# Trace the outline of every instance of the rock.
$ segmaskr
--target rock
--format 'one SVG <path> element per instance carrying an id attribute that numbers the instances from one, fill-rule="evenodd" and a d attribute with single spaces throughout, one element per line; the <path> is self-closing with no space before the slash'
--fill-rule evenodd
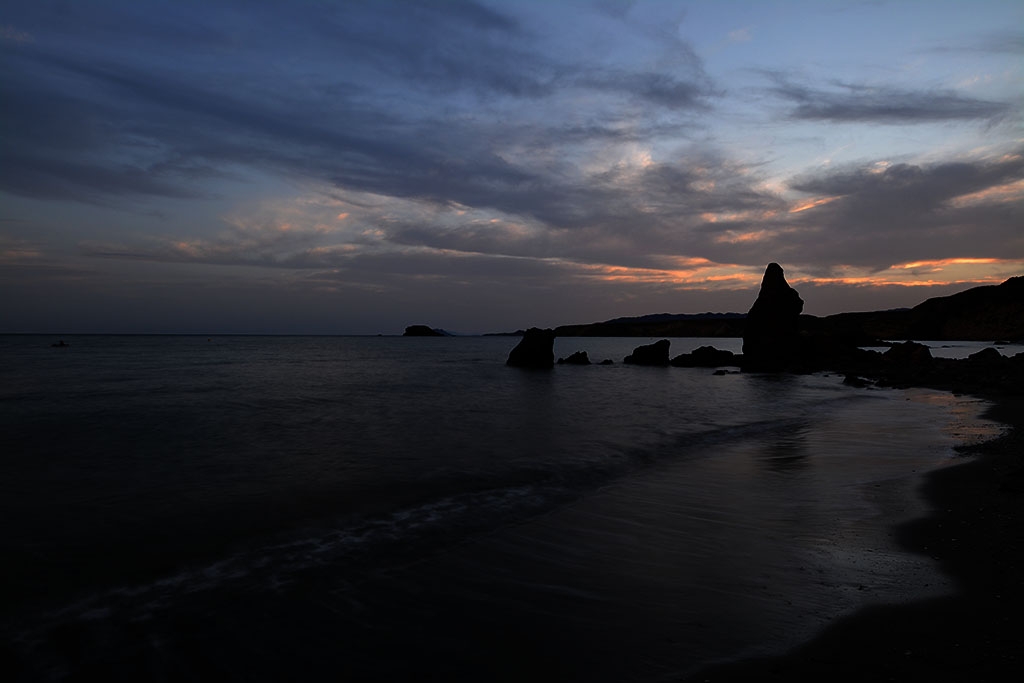
<path id="1" fill-rule="evenodd" d="M 414 325 L 406 327 L 403 336 L 448 336 L 441 330 L 431 328 L 425 325 Z"/>
<path id="2" fill-rule="evenodd" d="M 998 364 L 1003 362 L 1004 358 L 999 351 L 992 347 L 988 347 L 968 356 L 968 360 L 975 364 L 987 365 L 988 366 Z"/>
<path id="3" fill-rule="evenodd" d="M 598 364 L 601 365 L 613 365 L 614 363 L 615 362 L 611 359 L 604 359 Z"/>
<path id="4" fill-rule="evenodd" d="M 900 344 L 895 344 L 881 356 L 890 363 L 897 363 L 903 365 L 919 366 L 927 364 L 932 361 L 932 357 L 929 348 L 925 345 L 912 341 L 908 341 Z"/>
<path id="5" fill-rule="evenodd" d="M 553 343 L 556 335 L 552 329 L 531 328 L 525 331 L 519 343 L 509 354 L 506 365 L 515 367 L 536 368 L 551 368 L 554 364 Z"/>
<path id="6" fill-rule="evenodd" d="M 670 362 L 669 359 L 669 353 L 670 341 L 666 338 L 649 345 L 644 345 L 636 347 L 632 353 L 624 358 L 623 362 L 629 364 L 659 366 L 668 366 Z"/>
<path id="7" fill-rule="evenodd" d="M 565 358 L 560 358 L 557 360 L 557 364 L 584 365 L 590 365 L 591 362 L 586 351 L 578 351 Z"/>
<path id="8" fill-rule="evenodd" d="M 860 388 L 864 388 L 871 385 L 869 381 L 859 377 L 855 374 L 849 373 L 844 376 L 843 384 L 849 386 Z"/>
<path id="9" fill-rule="evenodd" d="M 712 368 L 726 366 L 737 365 L 739 361 L 736 355 L 730 351 L 717 349 L 712 346 L 703 346 L 696 349 L 691 354 L 681 354 L 671 360 L 671 365 L 678 367 L 703 367 Z"/>
<path id="10" fill-rule="evenodd" d="M 743 369 L 750 371 L 780 371 L 789 366 L 796 356 L 799 316 L 803 309 L 803 302 L 796 291 L 789 286 L 785 279 L 783 269 L 776 263 L 770 263 L 766 269 L 758 296 L 747 315 L 743 339 Z"/>

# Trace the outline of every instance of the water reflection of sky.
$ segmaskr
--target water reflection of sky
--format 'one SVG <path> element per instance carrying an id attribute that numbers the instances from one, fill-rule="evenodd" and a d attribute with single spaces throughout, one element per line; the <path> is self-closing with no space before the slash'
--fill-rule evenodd
<path id="1" fill-rule="evenodd" d="M 1003 355 L 1009 357 L 1024 352 L 1024 344 L 996 344 L 984 341 L 917 341 L 928 347 L 933 358 L 963 359 L 986 348 L 993 347 Z M 883 352 L 887 351 L 889 347 L 860 347 L 869 350 Z"/>

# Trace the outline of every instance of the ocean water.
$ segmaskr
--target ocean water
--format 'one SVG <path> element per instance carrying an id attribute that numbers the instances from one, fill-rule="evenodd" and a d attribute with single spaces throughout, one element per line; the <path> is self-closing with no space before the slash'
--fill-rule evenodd
<path id="1" fill-rule="evenodd" d="M 406 680 L 670 680 L 708 661 L 788 648 L 836 617 L 868 604 L 925 598 L 954 590 L 928 558 L 904 553 L 894 540 L 894 525 L 927 512 L 917 492 L 921 473 L 956 462 L 955 445 L 994 436 L 999 427 L 980 418 L 982 401 L 925 390 L 855 389 L 828 375 L 716 374 L 707 369 L 629 367 L 620 360 L 645 339 L 557 339 L 556 357 L 586 349 L 592 360 L 615 359 L 614 366 L 560 366 L 541 372 L 504 367 L 515 338 L 88 336 L 66 338 L 69 348 L 50 348 L 50 337 L 0 336 L 0 534 L 5 550 L 0 576 L 0 662 L 13 680 Z M 673 356 L 708 343 L 738 352 L 740 339 L 672 339 Z"/>

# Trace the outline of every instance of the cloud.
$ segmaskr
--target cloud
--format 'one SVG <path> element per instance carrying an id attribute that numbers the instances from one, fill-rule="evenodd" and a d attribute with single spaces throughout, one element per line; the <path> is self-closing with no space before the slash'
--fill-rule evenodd
<path id="1" fill-rule="evenodd" d="M 744 27 L 729 32 L 728 35 L 729 42 L 736 43 L 748 42 L 752 40 L 752 36 L 749 27 Z"/>
<path id="2" fill-rule="evenodd" d="M 204 196 L 206 182 L 238 166 L 256 166 L 272 172 L 332 182 L 344 188 L 467 203 L 501 204 L 498 197 L 509 190 L 550 186 L 546 170 L 531 163 L 511 163 L 508 151 L 540 138 L 562 150 L 566 160 L 581 146 L 683 126 L 641 111 L 625 126 L 620 114 L 624 104 L 688 113 L 704 112 L 715 89 L 691 52 L 670 72 L 587 62 L 554 49 L 504 12 L 471 2 L 434 4 L 402 3 L 310 3 L 303 15 L 269 5 L 217 6 L 200 30 L 168 18 L 167 28 L 154 16 L 122 7 L 118 32 L 127 38 L 82 48 L 72 38 L 90 31 L 101 37 L 110 31 L 102 17 L 80 16 L 80 32 L 48 15 L 53 32 L 68 31 L 68 41 L 45 40 L 4 50 L 10 75 L 0 87 L 11 135 L 5 135 L 3 152 L 25 171 L 0 172 L 0 189 L 26 196 L 83 200 L 104 195 Z M 572 114 L 580 99 L 587 101 L 585 121 Z M 144 50 L 132 49 L 141 40 L 149 40 Z"/>
<path id="3" fill-rule="evenodd" d="M 895 263 L 944 262 L 958 258 L 1011 258 L 1022 250 L 1020 142 L 1006 143 L 1014 95 L 971 98 L 961 91 L 866 84 L 854 77 L 822 83 L 795 77 L 787 64 L 766 64 L 771 95 L 785 113 L 731 95 L 717 77 L 732 78 L 717 60 L 714 79 L 688 42 L 678 7 L 657 3 L 594 8 L 586 3 L 393 2 L 360 3 L 217 2 L 187 16 L 173 3 L 68 4 L 60 12 L 45 3 L 14 3 L 0 40 L 2 120 L 0 184 L 16 214 L 46 228 L 56 254 L 60 238 L 80 246 L 70 260 L 121 272 L 167 267 L 167 272 L 242 273 L 241 265 L 276 283 L 411 293 L 427 281 L 447 292 L 486 287 L 574 288 L 583 300 L 586 286 L 658 297 L 687 286 L 709 290 L 746 286 L 769 259 L 794 265 L 804 277 L 868 278 Z M 917 124 L 914 141 L 883 159 L 871 139 L 879 124 Z M 805 171 L 817 145 L 874 158 Z M 953 144 L 937 137 L 952 122 L 975 137 Z M 1011 153 L 989 159 L 962 150 L 982 146 Z M 989 41 L 991 50 L 1017 43 L 1008 35 Z M 734 42 L 750 38 L 743 28 L 729 35 Z M 1005 85 L 997 78 L 985 91 L 996 94 Z"/>
<path id="4" fill-rule="evenodd" d="M 834 82 L 829 89 L 798 84 L 777 73 L 768 73 L 769 77 L 776 83 L 768 91 L 792 104 L 787 117 L 797 120 L 811 120 L 847 123 L 914 124 L 948 121 L 993 121 L 1009 114 L 1012 110 L 1010 103 L 967 97 L 950 90 L 913 90 L 887 86 L 872 86 L 854 83 Z"/>
<path id="5" fill-rule="evenodd" d="M 1024 239 L 1018 227 L 1024 223 L 1024 148 L 993 158 L 919 164 L 901 163 L 888 165 L 868 164 L 798 177 L 789 182 L 791 189 L 830 200 L 788 218 L 799 232 L 794 247 L 788 250 L 792 258 L 804 263 L 842 263 L 884 268 L 895 262 L 956 258 L 1024 258 Z"/>
<path id="6" fill-rule="evenodd" d="M 10 25 L 0 26 L 0 41 L 7 41 L 15 43 L 29 43 L 34 40 L 32 35 L 27 32 Z"/>
<path id="7" fill-rule="evenodd" d="M 935 52 L 943 52 L 962 53 L 966 52 L 987 53 L 1024 54 L 1024 32 L 1009 30 L 997 30 L 985 34 L 971 42 L 958 45 L 945 45 L 933 47 L 928 51 Z"/>

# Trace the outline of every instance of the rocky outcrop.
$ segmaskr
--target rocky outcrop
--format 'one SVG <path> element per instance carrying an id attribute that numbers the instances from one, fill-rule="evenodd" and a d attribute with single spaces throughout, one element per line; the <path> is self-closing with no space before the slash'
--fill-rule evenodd
<path id="1" fill-rule="evenodd" d="M 799 318 L 804 303 L 796 291 L 786 282 L 783 269 L 776 263 L 770 263 L 766 269 L 758 296 L 747 315 L 743 338 L 743 369 L 747 371 L 780 371 L 786 369 L 797 355 L 798 326 Z"/>
<path id="2" fill-rule="evenodd" d="M 899 344 L 895 344 L 887 351 L 882 355 L 887 363 L 918 367 L 925 366 L 933 360 L 930 350 L 926 345 L 911 341 L 909 341 Z"/>
<path id="3" fill-rule="evenodd" d="M 448 336 L 443 330 L 435 329 L 429 327 L 425 325 L 413 325 L 405 328 L 403 336 Z"/>
<path id="4" fill-rule="evenodd" d="M 590 365 L 591 362 L 586 351 L 578 351 L 565 358 L 560 358 L 557 360 L 557 364 L 583 365 Z"/>
<path id="5" fill-rule="evenodd" d="M 726 366 L 735 366 L 740 365 L 742 358 L 730 351 L 718 349 L 712 346 L 701 346 L 689 354 L 681 354 L 671 360 L 671 365 L 675 367 L 697 367 L 714 368 Z"/>
<path id="6" fill-rule="evenodd" d="M 506 365 L 510 366 L 528 368 L 551 368 L 554 364 L 553 344 L 555 337 L 554 331 L 550 329 L 531 328 L 525 331 L 520 341 L 509 354 Z"/>
<path id="7" fill-rule="evenodd" d="M 624 358 L 623 362 L 628 364 L 656 366 L 668 366 L 670 362 L 669 359 L 669 353 L 670 341 L 667 339 L 662 339 L 652 344 L 639 346 L 634 349 L 632 353 Z"/>

